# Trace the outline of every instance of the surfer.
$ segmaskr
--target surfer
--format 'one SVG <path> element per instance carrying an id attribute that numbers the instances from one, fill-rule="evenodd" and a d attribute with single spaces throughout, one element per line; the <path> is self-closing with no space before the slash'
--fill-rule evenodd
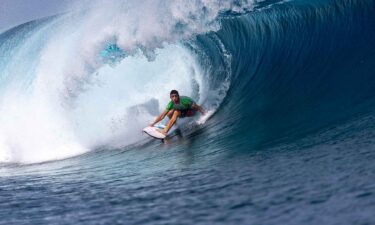
<path id="1" fill-rule="evenodd" d="M 152 127 L 157 123 L 164 119 L 165 116 L 168 116 L 170 120 L 169 121 L 166 127 L 162 130 L 157 129 L 159 130 L 158 131 L 165 135 L 167 134 L 170 129 L 174 124 L 176 122 L 177 118 L 187 117 L 191 117 L 195 115 L 196 111 L 199 111 L 202 115 L 206 114 L 202 107 L 195 103 L 195 101 L 189 97 L 185 96 L 179 96 L 179 94 L 177 90 L 172 90 L 170 93 L 170 97 L 171 101 L 168 104 L 165 110 L 156 118 L 154 122 L 149 125 Z"/>

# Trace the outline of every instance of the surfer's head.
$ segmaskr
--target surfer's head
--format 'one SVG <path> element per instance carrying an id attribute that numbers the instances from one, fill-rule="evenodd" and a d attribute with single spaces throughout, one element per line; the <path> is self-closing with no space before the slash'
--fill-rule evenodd
<path id="1" fill-rule="evenodd" d="M 179 94 L 177 90 L 172 90 L 170 93 L 170 97 L 173 102 L 177 103 L 179 100 Z"/>

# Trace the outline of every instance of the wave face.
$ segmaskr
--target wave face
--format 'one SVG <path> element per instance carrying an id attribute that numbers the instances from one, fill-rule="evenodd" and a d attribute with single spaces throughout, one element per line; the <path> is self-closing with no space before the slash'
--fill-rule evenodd
<path id="1" fill-rule="evenodd" d="M 223 106 L 223 121 L 233 117 L 237 123 L 229 134 L 230 138 L 243 134 L 246 138 L 246 143 L 254 147 L 279 139 L 297 139 L 309 133 L 352 117 L 356 114 L 373 110 L 374 92 L 374 70 L 373 63 L 375 59 L 374 53 L 375 49 L 373 42 L 375 31 L 373 27 L 375 18 L 372 14 L 374 7 L 374 1 L 335 1 L 307 3 L 298 2 L 287 4 L 281 4 L 270 9 L 260 10 L 243 16 L 229 19 L 223 23 L 223 28 L 216 34 L 222 41 L 232 58 L 232 69 L 231 86 Z"/>
<path id="2" fill-rule="evenodd" d="M 44 199 L 47 206 L 26 211 L 36 216 L 41 209 L 45 216 L 58 223 L 92 222 L 109 223 L 124 221 L 131 223 L 177 223 L 181 221 L 192 224 L 213 222 L 222 223 L 288 224 L 315 223 L 372 223 L 374 206 L 367 205 L 372 199 L 372 174 L 374 161 L 373 152 L 375 92 L 375 0 L 283 1 L 178 1 L 146 0 L 142 3 L 130 1 L 92 1 L 73 5 L 70 13 L 23 24 L 0 34 L 0 175 L 0 189 L 13 193 L 6 184 L 11 182 L 27 188 L 15 191 L 26 198 L 24 208 L 38 204 L 38 199 Z M 202 124 L 165 144 L 151 140 L 139 131 L 162 111 L 169 100 L 169 91 L 176 88 L 183 95 L 191 96 L 212 115 Z M 24 199 L 4 197 L 10 203 L 0 211 L 7 216 Z M 40 221 L 40 217 L 33 217 L 25 213 L 12 222 Z M 57 200 L 61 202 L 59 207 L 54 206 Z M 103 209 L 112 207 L 111 213 Z"/>

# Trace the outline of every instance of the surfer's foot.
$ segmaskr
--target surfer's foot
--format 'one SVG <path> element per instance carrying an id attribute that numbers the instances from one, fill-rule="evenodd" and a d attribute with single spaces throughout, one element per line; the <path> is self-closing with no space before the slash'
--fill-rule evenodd
<path id="1" fill-rule="evenodd" d="M 157 131 L 165 135 L 168 133 L 166 132 L 165 131 L 160 129 L 156 129 Z"/>

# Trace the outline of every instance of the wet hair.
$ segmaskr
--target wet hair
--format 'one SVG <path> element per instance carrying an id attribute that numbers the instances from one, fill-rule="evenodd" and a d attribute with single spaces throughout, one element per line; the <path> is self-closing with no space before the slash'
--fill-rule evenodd
<path id="1" fill-rule="evenodd" d="M 179 94 L 177 90 L 171 90 L 170 95 L 174 94 L 178 94 L 176 95 L 179 96 Z"/>

